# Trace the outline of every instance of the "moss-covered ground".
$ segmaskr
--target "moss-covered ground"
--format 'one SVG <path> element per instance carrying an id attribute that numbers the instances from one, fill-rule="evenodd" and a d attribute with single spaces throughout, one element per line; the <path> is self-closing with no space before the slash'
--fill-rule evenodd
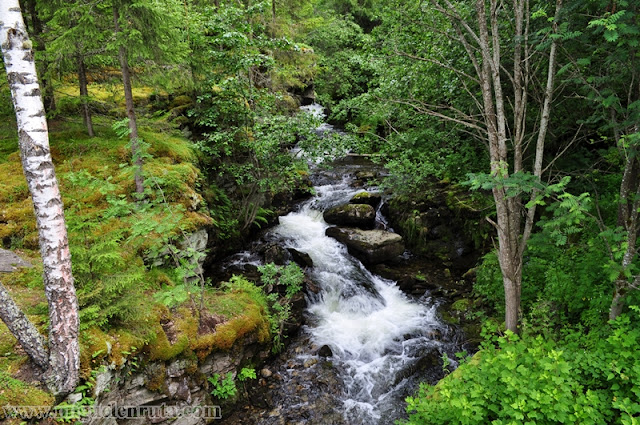
<path id="1" fill-rule="evenodd" d="M 202 299 L 205 307 L 200 321 L 200 296 L 198 284 L 186 283 L 192 267 L 180 259 L 177 242 L 187 234 L 198 229 L 223 225 L 210 217 L 217 215 L 206 204 L 201 195 L 203 183 L 191 143 L 164 118 L 153 118 L 162 114 L 142 116 L 139 125 L 144 147 L 144 169 L 146 192 L 143 201 L 133 197 L 134 183 L 127 137 L 121 137 L 113 127 L 121 101 L 114 91 L 104 87 L 93 87 L 93 96 L 111 106 L 107 114 L 94 117 L 95 137 L 87 137 L 81 118 L 66 115 L 49 121 L 50 145 L 64 203 L 72 255 L 73 269 L 81 310 L 81 377 L 88 379 L 92 371 L 104 364 L 122 365 L 128 356 L 141 355 L 151 360 L 165 360 L 180 356 L 202 359 L 212 351 L 229 349 L 237 340 L 252 332 L 263 343 L 270 338 L 267 304 L 261 292 L 251 290 L 250 284 L 222 289 L 206 287 Z M 30 197 L 21 166 L 14 119 L 9 115 L 0 120 L 0 240 L 4 248 L 14 250 L 34 264 L 33 268 L 0 275 L 2 282 L 35 325 L 47 336 L 48 308 L 44 293 L 38 247 L 38 238 Z M 25 377 L 25 370 L 30 368 L 28 358 L 4 324 L 0 323 L 0 405 L 13 404 L 48 405 L 54 399 L 43 390 L 35 374 Z M 62 89 L 59 104 L 64 105 L 74 89 Z M 139 89 L 136 95 L 140 102 L 152 92 Z"/>

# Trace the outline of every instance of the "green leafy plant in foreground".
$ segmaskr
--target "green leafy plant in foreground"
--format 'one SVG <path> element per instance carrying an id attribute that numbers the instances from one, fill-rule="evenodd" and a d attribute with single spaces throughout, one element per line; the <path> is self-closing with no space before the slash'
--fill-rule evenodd
<path id="1" fill-rule="evenodd" d="M 495 344 L 485 342 L 483 349 L 435 386 L 422 385 L 417 395 L 407 399 L 410 416 L 408 421 L 402 423 L 407 425 L 450 424 L 480 425 L 533 424 L 615 424 L 630 425 L 637 424 L 640 416 L 640 360 L 636 348 L 640 342 L 640 330 L 637 326 L 637 307 L 631 315 L 622 315 L 606 329 L 598 329 L 585 334 L 583 329 L 570 330 L 558 341 L 538 337 L 522 338 L 510 333 L 495 340 Z"/>
<path id="2" fill-rule="evenodd" d="M 225 399 L 233 397 L 237 394 L 237 389 L 235 381 L 232 373 L 228 372 L 224 377 L 217 373 L 207 379 L 213 385 L 213 389 L 210 393 L 215 397 L 221 399 Z"/>

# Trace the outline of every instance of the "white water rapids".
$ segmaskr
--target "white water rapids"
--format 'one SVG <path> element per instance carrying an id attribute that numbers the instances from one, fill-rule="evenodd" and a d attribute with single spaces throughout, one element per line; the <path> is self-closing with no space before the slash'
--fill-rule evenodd
<path id="1" fill-rule="evenodd" d="M 308 254 L 312 258 L 314 266 L 310 271 L 310 277 L 321 289 L 319 294 L 308 299 L 308 310 L 312 318 L 306 329 L 318 346 L 327 345 L 333 350 L 332 363 L 343 371 L 341 377 L 345 384 L 344 411 L 347 424 L 391 423 L 403 408 L 401 401 L 407 392 L 405 388 L 412 369 L 429 350 L 441 344 L 432 338 L 435 329 L 444 329 L 435 316 L 435 306 L 426 299 L 412 300 L 400 291 L 393 281 L 386 280 L 369 272 L 360 262 L 349 255 L 344 245 L 324 234 L 329 225 L 322 219 L 322 210 L 347 202 L 358 191 L 350 187 L 346 178 L 341 183 L 316 187 L 316 197 L 302 205 L 298 211 L 279 218 L 280 224 L 270 233 L 283 239 L 286 246 Z"/>

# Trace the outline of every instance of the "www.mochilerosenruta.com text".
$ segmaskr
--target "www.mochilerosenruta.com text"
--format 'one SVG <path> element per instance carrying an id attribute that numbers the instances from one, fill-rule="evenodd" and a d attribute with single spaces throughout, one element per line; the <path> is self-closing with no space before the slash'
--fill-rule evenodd
<path id="1" fill-rule="evenodd" d="M 222 419 L 222 412 L 220 406 L 183 406 L 167 405 L 163 403 L 159 405 L 129 406 L 121 406 L 113 404 L 101 406 L 87 405 L 45 406 L 29 406 L 7 405 L 0 407 L 6 418 L 21 418 L 25 419 L 34 418 L 38 419 L 53 418 L 110 418 L 121 419 L 140 418 L 167 419 L 185 417 L 195 417 L 205 419 Z"/>

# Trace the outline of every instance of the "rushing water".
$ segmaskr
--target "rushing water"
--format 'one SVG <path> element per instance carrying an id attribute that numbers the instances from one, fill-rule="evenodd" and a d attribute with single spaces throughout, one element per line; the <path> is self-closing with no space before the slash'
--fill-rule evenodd
<path id="1" fill-rule="evenodd" d="M 346 203 L 357 192 L 345 178 L 340 183 L 316 187 L 316 196 L 297 211 L 280 218 L 280 224 L 271 232 L 284 240 L 284 245 L 309 254 L 315 264 L 309 275 L 321 289 L 319 294 L 310 298 L 308 311 L 313 319 L 311 325 L 306 328 L 317 345 L 328 345 L 333 351 L 333 363 L 343 371 L 341 378 L 345 384 L 345 394 L 342 401 L 347 424 L 386 423 L 402 411 L 401 400 L 408 382 L 407 373 L 430 348 L 442 344 L 433 339 L 434 331 L 444 329 L 435 317 L 435 306 L 425 300 L 411 300 L 393 282 L 370 273 L 360 262 L 348 254 L 345 246 L 324 234 L 329 225 L 322 219 L 322 211 L 335 205 Z"/>
<path id="2" fill-rule="evenodd" d="M 298 207 L 298 211 L 279 217 L 279 224 L 267 234 L 266 239 L 308 254 L 315 265 L 306 273 L 321 290 L 316 294 L 307 294 L 307 324 L 300 339 L 309 338 L 316 347 L 328 345 L 334 355 L 329 359 L 332 368 L 338 372 L 341 392 L 329 400 L 337 404 L 326 411 L 342 412 L 343 420 L 321 418 L 290 422 L 318 424 L 341 423 L 352 425 L 367 424 L 389 424 L 404 416 L 404 398 L 417 389 L 417 383 L 426 377 L 425 364 L 432 369 L 441 367 L 433 364 L 434 355 L 438 361 L 441 352 L 455 350 L 454 345 L 446 342 L 449 329 L 436 318 L 436 306 L 427 294 L 419 299 L 408 297 L 397 287 L 396 283 L 373 274 L 348 253 L 344 245 L 324 234 L 329 225 L 323 220 L 323 211 L 334 206 L 346 203 L 362 189 L 353 188 L 353 168 L 316 177 L 315 196 Z M 318 355 L 299 345 L 295 350 L 287 350 L 289 357 L 279 371 L 284 377 L 273 389 L 278 394 L 279 404 L 275 412 L 264 415 L 258 423 L 264 424 L 279 423 L 286 418 L 310 418 L 309 410 L 317 411 L 319 405 L 327 402 L 328 398 L 318 398 L 318 392 L 326 390 L 314 388 L 314 367 L 299 366 Z M 228 264 L 237 266 L 258 264 L 259 256 L 246 252 L 235 255 Z M 324 119 L 321 105 L 314 104 L 302 108 Z M 388 228 L 387 221 L 377 210 L 378 228 Z M 318 131 L 335 131 L 330 125 L 324 124 Z M 291 387 L 302 388 L 303 396 Z"/>

